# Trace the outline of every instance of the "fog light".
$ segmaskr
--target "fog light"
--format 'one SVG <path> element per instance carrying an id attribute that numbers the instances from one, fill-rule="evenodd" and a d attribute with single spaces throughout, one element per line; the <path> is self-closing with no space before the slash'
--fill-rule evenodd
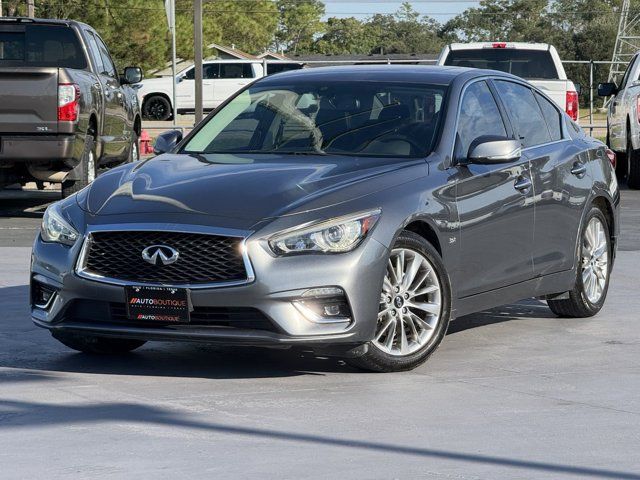
<path id="1" fill-rule="evenodd" d="M 37 281 L 33 281 L 32 290 L 32 303 L 34 307 L 42 309 L 48 309 L 53 301 L 55 297 L 56 291 L 50 287 L 47 286 Z"/>
<path id="2" fill-rule="evenodd" d="M 322 287 L 308 290 L 304 292 L 300 299 L 293 302 L 294 306 L 309 320 L 316 323 L 351 323 L 351 312 L 344 291 L 336 287 Z"/>

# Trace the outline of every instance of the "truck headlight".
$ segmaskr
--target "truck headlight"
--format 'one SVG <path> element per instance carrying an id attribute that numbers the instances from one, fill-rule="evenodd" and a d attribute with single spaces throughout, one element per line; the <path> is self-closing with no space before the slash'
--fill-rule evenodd
<path id="1" fill-rule="evenodd" d="M 380 208 L 372 211 L 365 212 L 293 228 L 276 234 L 269 239 L 269 246 L 276 255 L 287 255 L 305 253 L 343 253 L 355 249 L 364 239 L 368 233 L 373 228 L 381 213 Z"/>
<path id="2" fill-rule="evenodd" d="M 67 245 L 73 245 L 77 239 L 79 235 L 75 228 L 68 223 L 63 217 L 59 209 L 58 204 L 53 204 L 47 208 L 44 214 L 41 226 L 41 236 L 44 242 L 55 242 Z"/>

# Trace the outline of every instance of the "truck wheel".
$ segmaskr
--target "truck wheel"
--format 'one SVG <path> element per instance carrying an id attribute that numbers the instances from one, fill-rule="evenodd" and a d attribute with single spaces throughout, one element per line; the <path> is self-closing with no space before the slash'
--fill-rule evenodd
<path id="1" fill-rule="evenodd" d="M 628 174 L 627 179 L 627 183 L 630 189 L 640 189 L 640 150 L 634 150 L 630 139 L 628 139 L 627 156 L 628 167 L 627 170 Z"/>
<path id="2" fill-rule="evenodd" d="M 171 117 L 172 111 L 170 102 L 166 97 L 159 95 L 154 95 L 145 100 L 143 107 L 143 114 L 144 118 L 149 120 L 164 121 L 169 120 Z"/>
<path id="3" fill-rule="evenodd" d="M 97 170 L 97 164 L 95 151 L 94 147 L 95 143 L 95 138 L 88 134 L 85 141 L 84 150 L 81 158 L 81 162 L 84 166 L 83 171 L 83 178 L 75 180 L 69 180 L 62 183 L 62 196 L 65 198 L 76 193 L 89 184 L 95 179 Z"/>
<path id="4" fill-rule="evenodd" d="M 129 152 L 128 163 L 136 162 L 140 160 L 139 139 L 135 131 L 132 134 L 132 140 Z"/>

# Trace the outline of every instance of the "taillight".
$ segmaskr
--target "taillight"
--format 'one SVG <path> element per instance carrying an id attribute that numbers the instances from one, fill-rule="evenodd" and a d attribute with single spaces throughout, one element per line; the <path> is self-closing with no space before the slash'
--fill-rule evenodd
<path id="1" fill-rule="evenodd" d="M 616 153 L 612 150 L 608 148 L 605 150 L 607 157 L 614 168 L 616 167 L 617 162 L 616 157 Z"/>
<path id="2" fill-rule="evenodd" d="M 78 120 L 80 91 L 79 86 L 75 84 L 58 84 L 58 121 L 74 121 Z"/>
<path id="3" fill-rule="evenodd" d="M 570 117 L 574 121 L 578 120 L 579 110 L 578 93 L 575 91 L 566 91 L 566 112 Z"/>
<path id="4" fill-rule="evenodd" d="M 507 47 L 507 43 L 505 42 L 494 42 L 496 43 L 492 43 L 492 48 L 505 48 Z"/>

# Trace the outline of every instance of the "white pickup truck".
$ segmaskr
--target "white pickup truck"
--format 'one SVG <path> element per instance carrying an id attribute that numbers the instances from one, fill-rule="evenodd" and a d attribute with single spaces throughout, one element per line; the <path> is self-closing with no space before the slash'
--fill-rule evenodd
<path id="1" fill-rule="evenodd" d="M 456 66 L 496 70 L 511 73 L 524 79 L 544 92 L 570 116 L 574 121 L 578 121 L 579 111 L 578 92 L 573 82 L 567 79 L 565 71 L 557 52 L 553 45 L 538 43 L 500 42 L 478 42 L 474 43 L 454 43 L 444 47 L 437 62 L 438 65 Z"/>
<path id="2" fill-rule="evenodd" d="M 621 182 L 626 178 L 628 186 L 633 189 L 640 189 L 640 53 L 636 53 L 628 65 L 619 85 L 615 82 L 598 84 L 598 95 L 605 97 L 613 97 L 608 101 L 607 122 L 607 144 L 617 155 L 616 174 Z"/>

